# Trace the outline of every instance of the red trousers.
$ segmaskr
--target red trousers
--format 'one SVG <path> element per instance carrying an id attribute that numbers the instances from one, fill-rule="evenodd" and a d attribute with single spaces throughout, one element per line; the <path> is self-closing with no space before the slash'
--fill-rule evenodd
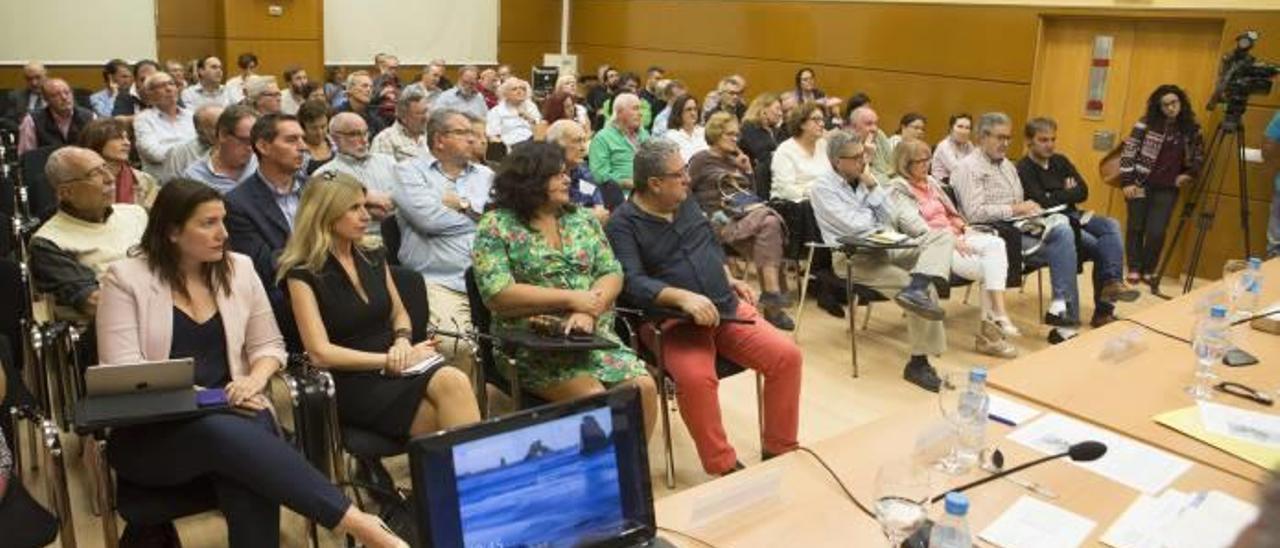
<path id="1" fill-rule="evenodd" d="M 764 412 L 763 450 L 774 455 L 796 449 L 803 354 L 793 341 L 768 323 L 752 305 L 740 300 L 737 317 L 755 320 L 753 324 L 723 323 L 714 328 L 697 326 L 686 322 L 671 321 L 666 324 L 662 341 L 664 365 L 677 384 L 680 412 L 693 438 L 704 469 L 708 474 L 721 474 L 731 469 L 737 460 L 735 450 L 728 442 L 722 423 L 715 366 L 716 356 L 720 355 L 743 367 L 760 372 L 764 378 L 763 400 Z M 653 347 L 652 329 L 646 329 L 641 331 L 646 345 Z"/>

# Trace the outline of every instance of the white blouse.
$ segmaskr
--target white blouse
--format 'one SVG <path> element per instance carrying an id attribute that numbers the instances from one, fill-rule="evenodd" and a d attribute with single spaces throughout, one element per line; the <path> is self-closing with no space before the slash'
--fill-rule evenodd
<path id="1" fill-rule="evenodd" d="M 679 145 L 683 160 L 687 164 L 695 154 L 709 148 L 705 138 L 705 129 L 701 126 L 696 126 L 692 132 L 687 132 L 682 129 L 673 129 L 669 130 L 662 135 L 663 138 L 673 141 Z"/>
<path id="2" fill-rule="evenodd" d="M 833 169 L 826 152 L 826 139 L 819 139 L 815 145 L 815 152 L 811 155 L 802 148 L 795 139 L 791 138 L 785 141 L 775 150 L 772 161 L 772 176 L 771 197 L 796 202 L 809 199 L 810 189 L 820 178 Z"/>

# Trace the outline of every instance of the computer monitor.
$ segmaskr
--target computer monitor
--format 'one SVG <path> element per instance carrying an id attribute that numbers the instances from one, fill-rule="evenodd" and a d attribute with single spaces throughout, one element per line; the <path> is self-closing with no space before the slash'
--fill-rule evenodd
<path id="1" fill-rule="evenodd" d="M 640 395 L 634 387 L 621 387 L 592 397 L 539 407 L 459 429 L 416 438 L 409 443 L 409 457 L 420 539 L 423 546 L 642 546 L 653 540 L 656 530 Z"/>

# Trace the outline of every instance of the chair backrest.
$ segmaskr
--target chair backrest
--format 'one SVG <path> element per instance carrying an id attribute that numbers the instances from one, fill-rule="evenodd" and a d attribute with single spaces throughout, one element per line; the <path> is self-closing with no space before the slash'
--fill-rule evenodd
<path id="1" fill-rule="evenodd" d="M 480 294 L 477 281 L 472 267 L 468 267 L 465 273 L 467 295 L 472 325 L 474 329 L 483 334 L 491 334 L 492 314 L 487 308 Z M 486 380 L 499 388 L 504 392 L 510 394 L 510 385 L 505 376 L 501 375 L 496 364 L 493 346 L 492 342 L 484 337 L 473 343 L 478 345 L 479 366 L 484 368 Z"/>
<path id="2" fill-rule="evenodd" d="M 20 157 L 21 184 L 26 187 L 32 215 L 45 220 L 55 212 L 57 205 L 56 197 L 45 176 L 44 170 L 50 156 L 59 146 L 47 146 L 28 151 Z"/>
<path id="3" fill-rule="evenodd" d="M 428 295 L 426 285 L 422 275 L 415 271 L 406 267 L 392 265 L 390 269 L 390 274 L 411 321 L 413 341 L 420 341 L 425 339 L 430 321 Z"/>
<path id="4" fill-rule="evenodd" d="M 390 265 L 400 265 L 399 252 L 402 240 L 402 236 L 396 215 L 392 214 L 383 219 L 381 223 L 381 235 L 383 244 L 387 251 L 387 260 Z"/>

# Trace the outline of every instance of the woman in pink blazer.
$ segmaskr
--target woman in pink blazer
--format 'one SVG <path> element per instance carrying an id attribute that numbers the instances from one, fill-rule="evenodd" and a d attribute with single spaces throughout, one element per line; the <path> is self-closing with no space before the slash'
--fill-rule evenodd
<path id="1" fill-rule="evenodd" d="M 175 486 L 201 479 L 211 480 L 227 523 L 230 547 L 279 545 L 279 505 L 350 535 L 369 546 L 407 546 L 373 516 L 358 509 L 276 433 L 264 391 L 269 379 L 286 361 L 284 345 L 261 283 L 249 258 L 226 251 L 225 207 L 220 193 L 196 181 L 175 180 L 164 186 L 155 201 L 153 214 L 133 257 L 113 264 L 104 278 L 96 322 L 100 359 L 105 366 L 188 357 L 195 361 L 195 383 L 205 388 L 224 388 L 229 402 L 239 413 L 214 413 L 191 419 L 157 423 L 113 430 L 108 448 L 108 460 L 121 478 L 146 486 Z M 127 526 L 125 536 L 144 534 Z"/>

